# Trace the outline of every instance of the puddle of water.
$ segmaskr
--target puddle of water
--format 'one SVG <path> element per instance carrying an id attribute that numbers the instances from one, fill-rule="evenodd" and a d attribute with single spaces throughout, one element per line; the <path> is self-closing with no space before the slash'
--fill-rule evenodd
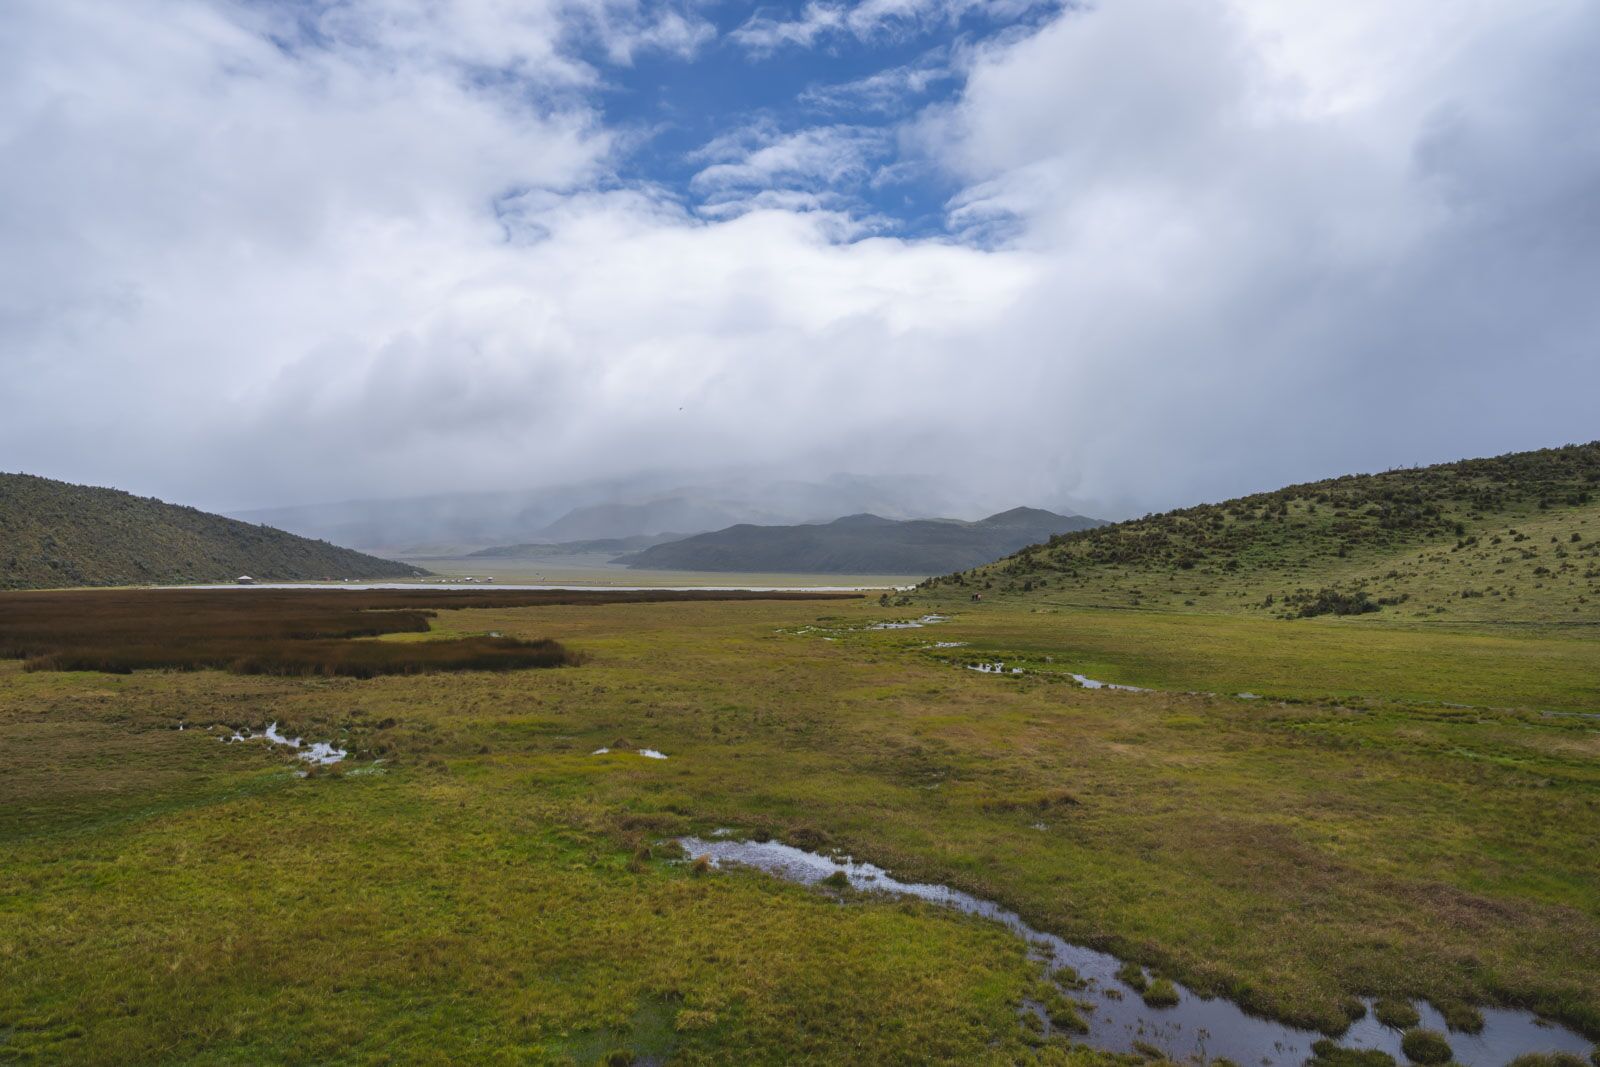
<path id="1" fill-rule="evenodd" d="M 964 665 L 966 669 L 981 673 L 996 674 L 1008 674 L 1019 675 L 1024 673 L 1022 668 L 1011 668 L 1007 670 L 1002 662 L 982 663 Z"/>
<path id="2" fill-rule="evenodd" d="M 219 738 L 226 743 L 249 741 L 260 737 L 271 743 L 282 745 L 296 749 L 299 758 L 308 762 L 319 765 L 331 765 L 344 759 L 348 754 L 347 750 L 335 748 L 329 742 L 314 742 L 307 747 L 301 737 L 288 738 L 277 730 L 277 723 L 273 722 L 266 729 L 263 734 L 257 735 L 247 732 L 236 731 L 230 736 Z"/>
<path id="3" fill-rule="evenodd" d="M 633 750 L 639 756 L 652 759 L 668 759 L 667 755 L 657 750 L 646 748 Z M 613 750 L 608 747 L 602 747 L 593 751 L 590 755 L 603 755 L 611 753 Z M 630 751 L 628 750 L 617 750 L 620 751 Z"/>
<path id="4" fill-rule="evenodd" d="M 914 629 L 936 624 L 945 621 L 947 617 L 936 614 L 927 614 L 916 620 L 899 622 L 882 622 L 870 625 L 865 629 L 872 630 L 891 630 Z"/>
<path id="5" fill-rule="evenodd" d="M 1068 672 L 1070 676 L 1084 688 L 1089 689 L 1104 689 L 1134 692 L 1149 692 L 1153 690 L 1139 687 L 1103 682 L 1080 674 Z"/>
<path id="6" fill-rule="evenodd" d="M 347 750 L 334 748 L 329 742 L 315 742 L 298 753 L 299 758 L 318 765 L 327 765 L 339 762 L 347 756 Z M 264 735 L 268 741 L 302 750 L 304 743 L 300 737 L 288 738 L 277 731 L 277 722 L 269 725 Z"/>
<path id="7" fill-rule="evenodd" d="M 1053 970 L 1069 966 L 1089 985 L 1083 990 L 1063 990 L 1071 999 L 1093 1003 L 1084 1013 L 1091 1030 L 1085 1035 L 1067 1035 L 1074 1040 L 1112 1052 L 1131 1052 L 1136 1041 L 1162 1048 L 1172 1060 L 1224 1058 L 1246 1065 L 1297 1067 L 1311 1056 L 1311 1045 L 1325 1035 L 1249 1015 L 1227 999 L 1203 998 L 1177 983 L 1178 1003 L 1168 1009 L 1147 1006 L 1138 993 L 1115 976 L 1124 963 L 1114 956 L 1076 945 L 1030 926 L 1015 913 L 994 903 L 943 885 L 901 882 L 872 864 L 832 858 L 776 842 L 711 840 L 689 837 L 678 841 L 690 857 L 709 856 L 713 865 L 734 864 L 755 868 L 799 884 L 814 885 L 840 871 L 857 890 L 910 896 L 998 922 L 1028 942 L 1034 956 Z M 1521 1054 L 1565 1051 L 1587 1056 L 1592 1044 L 1574 1031 L 1541 1021 L 1529 1012 L 1484 1008 L 1485 1027 L 1481 1035 L 1447 1034 L 1456 1062 L 1464 1067 L 1500 1067 Z M 1346 1047 L 1384 1051 L 1404 1063 L 1400 1032 L 1382 1026 L 1370 1015 L 1354 1024 L 1337 1043 Z M 1446 1033 L 1443 1018 L 1430 1004 L 1417 1005 L 1424 1026 Z"/>

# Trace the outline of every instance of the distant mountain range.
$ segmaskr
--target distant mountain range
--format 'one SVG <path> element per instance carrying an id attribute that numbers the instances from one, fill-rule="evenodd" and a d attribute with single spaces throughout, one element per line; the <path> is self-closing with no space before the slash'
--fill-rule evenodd
<path id="1" fill-rule="evenodd" d="M 758 573 L 836 573 L 902 575 L 938 574 L 978 566 L 1057 535 L 1106 525 L 1099 520 L 1021 507 L 974 522 L 943 519 L 894 520 L 871 514 L 855 514 L 826 523 L 774 526 L 743 524 L 658 545 L 617 559 L 633 568 Z"/>
<path id="2" fill-rule="evenodd" d="M 875 477 L 837 474 L 811 480 L 738 475 L 689 480 L 659 474 L 528 491 L 439 494 L 411 498 L 308 505 L 232 512 L 233 517 L 368 550 L 411 558 L 458 556 L 499 546 L 562 543 L 705 532 L 739 524 L 782 525 L 827 521 L 841 515 L 868 512 L 895 520 L 935 514 L 968 514 L 983 505 L 938 480 L 924 477 Z"/>
<path id="3" fill-rule="evenodd" d="M 598 556 L 615 557 L 622 554 L 638 552 L 656 545 L 680 539 L 684 535 L 673 533 L 654 535 L 643 535 L 621 538 L 603 538 L 551 543 L 529 543 L 491 547 L 472 552 L 461 558 L 532 560 L 545 560 L 568 556 Z"/>
<path id="4" fill-rule="evenodd" d="M 401 577 L 419 573 L 417 568 L 281 531 L 111 489 L 82 486 L 29 475 L 0 473 L 0 588 L 33 588 L 231 580 L 242 574 L 269 580 Z"/>

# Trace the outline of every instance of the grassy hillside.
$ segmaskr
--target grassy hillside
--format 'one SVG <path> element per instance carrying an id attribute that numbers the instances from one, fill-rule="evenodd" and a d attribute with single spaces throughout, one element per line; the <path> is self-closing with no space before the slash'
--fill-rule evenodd
<path id="1" fill-rule="evenodd" d="M 987 566 L 937 579 L 925 588 L 946 592 L 1016 594 L 1044 603 L 1253 613 L 1286 617 L 1335 614 L 1473 621 L 1600 622 L 1600 442 L 1308 483 L 1220 503 L 1198 506 L 1050 539 Z"/>
<path id="2" fill-rule="evenodd" d="M 229 580 L 241 574 L 272 580 L 397 577 L 415 574 L 417 568 L 275 530 L 111 489 L 82 486 L 23 474 L 0 474 L 0 588 L 36 588 Z"/>
<path id="3" fill-rule="evenodd" d="M 631 567 L 668 570 L 882 574 L 927 574 L 978 564 L 1056 534 L 1099 525 L 1098 520 L 1021 507 L 975 522 L 935 519 L 897 521 L 869 514 L 851 515 L 829 523 L 785 526 L 740 525 L 663 544 L 625 558 Z"/>

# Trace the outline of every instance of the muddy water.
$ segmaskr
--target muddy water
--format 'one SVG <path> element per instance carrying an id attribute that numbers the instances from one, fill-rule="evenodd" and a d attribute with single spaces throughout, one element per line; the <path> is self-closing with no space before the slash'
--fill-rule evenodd
<path id="1" fill-rule="evenodd" d="M 1162 1010 L 1145 1005 L 1139 994 L 1114 976 L 1123 963 L 1113 956 L 1073 944 L 1029 926 L 1019 915 L 994 903 L 943 885 L 901 882 L 874 865 L 833 858 L 778 843 L 686 838 L 679 841 L 690 856 L 708 855 L 715 865 L 733 864 L 753 867 L 800 884 L 816 884 L 841 870 L 855 889 L 916 897 L 1003 924 L 1030 944 L 1035 956 L 1053 969 L 1068 965 L 1090 984 L 1083 990 L 1066 990 L 1066 996 L 1093 1006 L 1083 1013 L 1091 1028 L 1087 1035 L 1067 1035 L 1076 1040 L 1109 1051 L 1130 1052 L 1136 1041 L 1160 1047 L 1173 1059 L 1226 1057 L 1245 1067 L 1304 1064 L 1320 1034 L 1249 1015 L 1228 1000 L 1202 998 L 1179 984 L 1179 1004 Z M 1591 1043 L 1570 1030 L 1544 1023 L 1527 1012 L 1485 1008 L 1485 1028 L 1481 1035 L 1448 1034 L 1455 1061 L 1465 1067 L 1498 1067 L 1525 1053 L 1565 1051 L 1588 1055 Z M 1338 1042 L 1348 1047 L 1383 1050 L 1404 1064 L 1399 1031 L 1382 1027 L 1371 1015 L 1355 1024 Z M 1429 1004 L 1417 1004 L 1424 1025 L 1445 1033 L 1444 1021 Z"/>

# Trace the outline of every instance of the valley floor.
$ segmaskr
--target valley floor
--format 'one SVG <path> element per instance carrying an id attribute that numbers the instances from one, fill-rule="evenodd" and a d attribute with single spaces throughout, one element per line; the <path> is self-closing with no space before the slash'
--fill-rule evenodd
<path id="1" fill-rule="evenodd" d="M 1297 621 L 925 599 L 897 609 L 851 602 L 624 604 L 440 612 L 433 634 L 554 638 L 589 657 L 580 668 L 359 679 L 278 678 L 217 672 L 55 673 L 0 666 L 0 1063 L 523 1062 L 952 1062 L 1105 1062 L 1111 1057 L 1041 1039 L 1019 1023 L 1018 1006 L 1039 988 L 1025 945 L 999 926 L 923 903 L 794 886 L 751 871 L 697 870 L 665 842 L 681 834 L 765 837 L 868 859 L 907 880 L 943 882 L 1007 906 L 1034 925 L 1278 1018 L 1338 1031 L 1351 994 L 1528 1007 L 1600 1037 L 1600 640 L 1584 629 L 1405 625 L 1372 617 Z M 220 742 L 219 737 L 276 722 L 283 734 L 337 743 L 351 758 L 316 769 L 281 744 Z M 924 628 L 868 629 L 937 608 L 949 617 Z M 1070 673 L 1157 691 L 1085 690 Z M 1005 674 L 963 668 L 1004 661 Z"/>

